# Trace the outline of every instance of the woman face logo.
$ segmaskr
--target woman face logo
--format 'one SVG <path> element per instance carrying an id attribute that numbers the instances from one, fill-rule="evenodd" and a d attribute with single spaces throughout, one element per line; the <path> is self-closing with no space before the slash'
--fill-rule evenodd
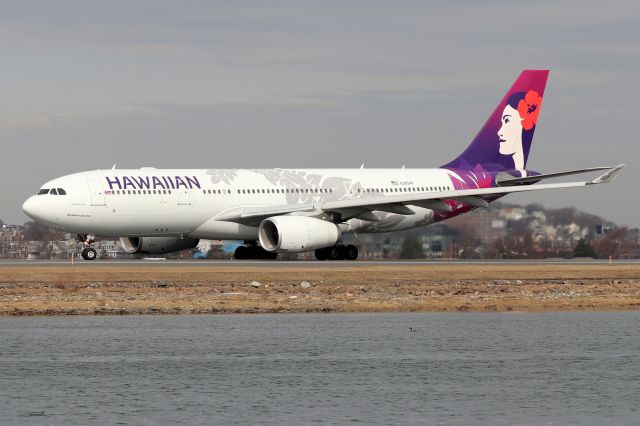
<path id="1" fill-rule="evenodd" d="M 503 111 L 501 121 L 502 125 L 498 132 L 499 140 L 499 153 L 503 155 L 513 155 L 522 150 L 522 134 L 523 128 L 522 123 L 522 119 L 517 109 L 514 108 L 507 104 Z"/>

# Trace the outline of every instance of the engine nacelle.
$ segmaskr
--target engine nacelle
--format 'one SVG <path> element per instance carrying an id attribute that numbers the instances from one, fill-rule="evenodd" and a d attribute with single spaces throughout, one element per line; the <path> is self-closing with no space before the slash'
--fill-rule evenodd
<path id="1" fill-rule="evenodd" d="M 160 254 L 178 251 L 180 250 L 194 248 L 200 240 L 191 238 L 167 237 L 120 237 L 120 243 L 126 253 L 133 254 L 137 253 L 152 254 Z"/>
<path id="2" fill-rule="evenodd" d="M 266 219 L 261 222 L 258 233 L 261 247 L 270 252 L 303 252 L 331 246 L 335 245 L 341 238 L 341 232 L 338 226 L 334 223 L 315 218 L 303 216 L 276 216 Z"/>

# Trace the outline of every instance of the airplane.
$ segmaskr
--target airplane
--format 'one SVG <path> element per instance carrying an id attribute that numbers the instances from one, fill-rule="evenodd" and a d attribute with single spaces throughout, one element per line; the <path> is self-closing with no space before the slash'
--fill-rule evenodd
<path id="1" fill-rule="evenodd" d="M 341 243 L 343 235 L 400 231 L 440 222 L 478 208 L 487 207 L 491 202 L 511 193 L 592 186 L 613 181 L 625 165 L 589 168 L 544 174 L 525 168 L 538 120 L 549 70 L 523 70 L 465 151 L 453 160 L 439 168 L 411 169 L 280 169 L 158 169 L 147 167 L 136 169 L 113 169 L 80 172 L 57 178 L 46 183 L 23 203 L 22 209 L 32 220 L 49 227 L 78 234 L 78 240 L 84 242 L 82 257 L 86 260 L 95 260 L 98 254 L 91 246 L 96 236 L 118 237 L 126 253 L 161 254 L 195 247 L 201 239 L 245 241 L 234 252 L 235 259 L 276 259 L 278 254 L 314 251 L 317 260 L 355 260 L 358 256 L 358 247 Z M 539 183 L 543 180 L 596 171 L 605 172 L 593 180 L 558 183 Z"/>

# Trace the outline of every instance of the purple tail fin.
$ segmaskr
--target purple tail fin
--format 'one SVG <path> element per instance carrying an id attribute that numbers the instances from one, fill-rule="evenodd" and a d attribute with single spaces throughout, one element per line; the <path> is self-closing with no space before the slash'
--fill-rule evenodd
<path id="1" fill-rule="evenodd" d="M 487 121 L 468 147 L 460 156 L 442 167 L 449 168 L 472 170 L 479 166 L 488 171 L 524 170 L 525 168 L 534 133 L 538 120 L 549 70 L 524 70 L 500 102 Z"/>

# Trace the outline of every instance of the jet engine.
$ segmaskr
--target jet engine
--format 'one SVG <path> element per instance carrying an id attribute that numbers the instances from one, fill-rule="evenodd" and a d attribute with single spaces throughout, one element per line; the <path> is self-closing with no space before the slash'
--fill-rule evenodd
<path id="1" fill-rule="evenodd" d="M 167 237 L 121 237 L 120 242 L 125 252 L 132 254 L 138 253 L 151 254 L 160 254 L 178 251 L 180 250 L 194 248 L 200 240 L 191 238 Z"/>
<path id="2" fill-rule="evenodd" d="M 331 222 L 315 218 L 303 216 L 275 216 L 261 221 L 258 232 L 260 244 L 266 250 L 270 252 L 303 252 L 335 245 L 341 239 L 341 232 L 338 226 Z"/>

